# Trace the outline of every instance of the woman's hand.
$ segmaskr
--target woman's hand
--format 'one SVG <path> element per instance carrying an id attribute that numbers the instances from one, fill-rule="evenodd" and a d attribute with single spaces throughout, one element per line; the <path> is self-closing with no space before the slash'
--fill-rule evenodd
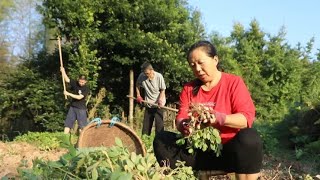
<path id="1" fill-rule="evenodd" d="M 212 125 L 220 124 L 218 125 L 223 126 L 225 123 L 226 118 L 226 114 L 218 112 L 209 107 L 206 106 L 202 104 L 194 104 L 190 106 L 189 116 L 192 124 L 195 129 L 199 129 Z"/>
<path id="2" fill-rule="evenodd" d="M 212 114 L 214 114 L 215 118 L 215 121 L 213 122 L 209 122 L 212 124 L 220 124 L 218 125 L 223 126 L 225 124 L 226 118 L 226 114 L 215 111 L 213 111 Z"/>
<path id="3" fill-rule="evenodd" d="M 177 127 L 178 131 L 179 131 L 185 136 L 189 136 L 192 132 L 191 133 L 190 123 L 190 119 L 184 119 L 180 121 Z"/>

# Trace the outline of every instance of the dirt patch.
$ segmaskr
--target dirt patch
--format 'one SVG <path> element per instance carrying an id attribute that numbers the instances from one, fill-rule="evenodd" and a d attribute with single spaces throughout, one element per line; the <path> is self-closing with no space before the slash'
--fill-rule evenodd
<path id="1" fill-rule="evenodd" d="M 65 154 L 68 151 L 64 149 L 48 151 L 43 151 L 36 147 L 27 143 L 23 143 L 19 142 L 19 143 L 12 142 L 4 143 L 0 141 L 0 178 L 5 176 L 9 177 L 13 177 L 18 175 L 17 168 L 20 167 L 31 168 L 32 166 L 32 160 L 38 158 L 46 160 L 58 160 L 61 155 Z"/>
<path id="2" fill-rule="evenodd" d="M 312 171 L 313 173 L 313 168 L 315 168 L 315 164 L 311 163 L 306 164 L 295 160 L 290 160 L 283 158 L 264 155 L 263 165 L 263 169 L 261 171 L 261 179 L 266 180 L 272 179 L 275 180 L 284 180 L 303 179 L 307 179 L 305 180 L 312 178 L 315 180 L 319 180 L 320 178 L 318 174 L 311 174 Z"/>

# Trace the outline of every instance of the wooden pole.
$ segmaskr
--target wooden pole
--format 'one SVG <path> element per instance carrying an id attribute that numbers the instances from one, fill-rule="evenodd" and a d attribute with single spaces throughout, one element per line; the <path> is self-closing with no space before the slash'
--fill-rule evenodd
<path id="1" fill-rule="evenodd" d="M 172 108 L 165 106 L 160 106 L 157 104 L 153 103 L 143 100 L 141 101 L 144 103 L 149 104 L 157 107 L 160 108 L 172 111 L 177 112 L 178 112 L 178 109 Z M 133 99 L 137 99 L 135 97 L 127 95 L 127 97 Z"/>
<path id="2" fill-rule="evenodd" d="M 62 53 L 61 49 L 61 45 L 60 36 L 58 36 L 58 43 L 59 51 L 60 63 L 60 67 L 63 67 Z M 62 76 L 63 88 L 64 92 L 66 89 L 65 81 L 63 75 Z M 66 100 L 67 98 L 66 94 L 65 96 L 64 94 L 65 98 Z"/>
<path id="3" fill-rule="evenodd" d="M 132 129 L 133 127 L 133 114 L 134 104 L 134 100 L 135 99 L 129 98 L 129 113 L 128 118 L 129 124 L 131 127 Z M 130 78 L 130 83 L 129 96 L 133 97 L 134 95 L 134 74 L 133 70 L 130 70 L 129 76 Z"/>

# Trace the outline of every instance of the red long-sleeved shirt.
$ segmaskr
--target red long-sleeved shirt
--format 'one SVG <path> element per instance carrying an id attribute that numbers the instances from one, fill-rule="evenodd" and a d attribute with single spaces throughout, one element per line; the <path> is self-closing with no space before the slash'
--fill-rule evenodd
<path id="1" fill-rule="evenodd" d="M 192 91 L 195 85 L 195 81 L 190 82 L 184 85 L 183 89 L 180 95 L 180 106 L 179 111 L 176 118 L 176 124 L 178 125 L 182 119 L 189 119 L 188 113 L 190 103 L 201 103 L 213 109 L 218 112 L 225 113 L 226 115 L 240 113 L 246 117 L 247 121 L 247 126 L 251 127 L 255 118 L 255 108 L 252 99 L 248 90 L 244 82 L 241 77 L 232 74 L 222 73 L 221 79 L 216 86 L 209 91 L 204 91 L 201 87 L 196 96 L 193 96 Z M 232 139 L 240 129 L 223 126 L 216 125 L 215 127 L 220 130 L 221 140 L 222 138 L 222 143 L 225 143 Z"/>

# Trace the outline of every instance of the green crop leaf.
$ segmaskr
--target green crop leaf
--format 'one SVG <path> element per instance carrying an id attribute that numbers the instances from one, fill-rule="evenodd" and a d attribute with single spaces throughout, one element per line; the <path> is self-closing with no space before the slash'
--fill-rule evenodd
<path id="1" fill-rule="evenodd" d="M 145 168 L 140 164 L 138 164 L 137 167 L 138 170 L 143 172 L 144 170 L 145 172 Z"/>
<path id="2" fill-rule="evenodd" d="M 123 147 L 123 144 L 120 138 L 116 137 L 115 140 L 116 145 L 120 147 Z"/>
<path id="3" fill-rule="evenodd" d="M 177 140 L 176 143 L 178 145 L 182 145 L 186 143 L 186 142 L 191 145 L 186 148 L 190 148 L 188 150 L 189 153 L 194 153 L 194 149 L 192 148 L 203 150 L 201 151 L 206 151 L 211 150 L 217 154 L 215 155 L 219 155 L 221 150 L 222 145 L 221 144 L 221 138 L 218 130 L 212 127 L 207 127 L 202 129 L 194 131 L 192 134 L 187 137 L 183 137 Z"/>
<path id="4" fill-rule="evenodd" d="M 133 169 L 135 165 L 134 164 L 131 160 L 128 159 L 126 162 L 128 166 L 129 169 Z"/>
<path id="5" fill-rule="evenodd" d="M 136 153 L 132 152 L 131 155 L 131 161 L 134 163 L 136 163 L 137 159 Z"/>
<path id="6" fill-rule="evenodd" d="M 92 179 L 94 179 L 94 180 L 98 179 L 99 175 L 98 176 L 98 172 L 96 168 L 92 169 Z"/>
<path id="7" fill-rule="evenodd" d="M 48 164 L 48 166 L 55 167 L 53 168 L 57 168 L 64 167 L 62 166 L 64 165 L 59 162 L 50 161 Z"/>

